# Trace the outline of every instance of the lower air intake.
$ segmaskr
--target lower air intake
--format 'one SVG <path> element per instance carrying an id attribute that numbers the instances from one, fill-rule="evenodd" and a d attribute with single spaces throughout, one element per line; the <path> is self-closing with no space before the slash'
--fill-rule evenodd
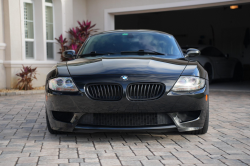
<path id="1" fill-rule="evenodd" d="M 55 119 L 62 122 L 66 122 L 69 123 L 71 120 L 74 114 L 73 112 L 64 112 L 56 111 L 52 111 L 52 114 Z"/>
<path id="2" fill-rule="evenodd" d="M 131 127 L 146 126 L 163 125 L 167 125 L 174 124 L 171 118 L 165 113 L 94 113 L 92 114 L 86 114 L 82 116 L 78 123 L 80 125 L 102 126 L 115 127 Z"/>

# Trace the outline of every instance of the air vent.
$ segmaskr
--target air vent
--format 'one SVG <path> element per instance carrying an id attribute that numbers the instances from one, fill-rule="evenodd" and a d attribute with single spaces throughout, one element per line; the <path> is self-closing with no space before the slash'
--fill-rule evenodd
<path id="1" fill-rule="evenodd" d="M 165 88 L 164 84 L 160 83 L 132 83 L 134 84 L 129 84 L 127 88 L 127 95 L 130 100 L 151 100 L 156 99 L 160 97 L 161 97 L 164 92 Z"/>
<path id="2" fill-rule="evenodd" d="M 55 119 L 62 122 L 67 122 L 68 124 L 71 120 L 74 114 L 73 112 L 66 112 L 56 111 L 52 111 L 52 114 Z"/>
<path id="3" fill-rule="evenodd" d="M 98 100 L 107 100 L 111 101 L 120 100 L 122 97 L 123 93 L 123 89 L 121 85 L 117 84 L 90 84 L 86 86 L 86 90 L 87 94 L 91 99 Z"/>
<path id="4" fill-rule="evenodd" d="M 86 114 L 82 116 L 78 123 L 78 125 L 98 126 L 115 127 L 128 127 L 145 126 L 166 125 L 174 124 L 170 117 L 169 117 L 167 113 L 95 113 L 91 114 Z"/>

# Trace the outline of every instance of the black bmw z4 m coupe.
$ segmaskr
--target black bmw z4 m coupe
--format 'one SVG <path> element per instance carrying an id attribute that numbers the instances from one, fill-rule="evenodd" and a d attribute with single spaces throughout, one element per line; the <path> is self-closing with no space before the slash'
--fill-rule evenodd
<path id="1" fill-rule="evenodd" d="M 58 63 L 47 75 L 45 90 L 46 106 L 46 114 L 47 126 L 50 133 L 55 134 L 62 132 L 86 132 L 90 133 L 94 132 L 121 131 L 157 131 L 161 132 L 172 131 L 187 132 L 193 134 L 203 134 L 207 132 L 209 121 L 209 91 L 208 76 L 206 70 L 197 62 L 186 59 L 186 57 L 198 56 L 200 54 L 199 50 L 189 48 L 184 56 L 180 47 L 175 39 L 172 35 L 163 32 L 144 30 L 115 30 L 96 34 L 89 37 L 77 53 L 73 50 L 68 50 L 63 53 L 63 57 L 75 59 L 70 61 Z"/>

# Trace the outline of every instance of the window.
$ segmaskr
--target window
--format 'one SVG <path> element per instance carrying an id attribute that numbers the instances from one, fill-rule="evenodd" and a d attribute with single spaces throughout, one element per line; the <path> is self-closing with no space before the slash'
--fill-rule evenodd
<path id="1" fill-rule="evenodd" d="M 25 55 L 27 59 L 33 59 L 34 57 L 34 29 L 33 12 L 33 3 L 29 2 L 24 2 L 24 31 L 25 37 Z"/>
<path id="2" fill-rule="evenodd" d="M 54 59 L 54 42 L 53 25 L 53 5 L 52 0 L 45 0 L 46 3 L 45 3 L 46 25 L 46 38 L 47 54 L 47 59 Z"/>

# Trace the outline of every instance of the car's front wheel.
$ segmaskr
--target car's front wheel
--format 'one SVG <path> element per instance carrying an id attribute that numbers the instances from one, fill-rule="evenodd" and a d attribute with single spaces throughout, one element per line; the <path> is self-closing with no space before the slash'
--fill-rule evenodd
<path id="1" fill-rule="evenodd" d="M 188 132 L 188 133 L 193 134 L 203 134 L 207 133 L 209 124 L 209 111 L 208 109 L 207 113 L 204 125 L 202 129 Z"/>

